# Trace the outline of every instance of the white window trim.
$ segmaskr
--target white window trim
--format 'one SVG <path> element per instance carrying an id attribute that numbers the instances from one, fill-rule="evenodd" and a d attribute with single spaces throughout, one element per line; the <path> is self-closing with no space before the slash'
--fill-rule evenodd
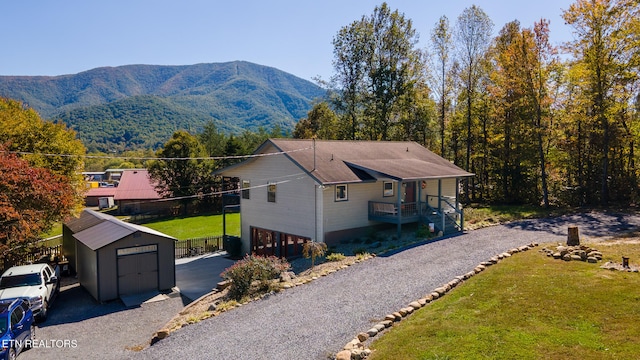
<path id="1" fill-rule="evenodd" d="M 277 201 L 277 183 L 273 182 L 269 182 L 267 186 L 267 201 L 271 203 L 276 203 Z M 271 201 L 269 197 L 270 193 L 273 193 L 273 201 Z M 270 191 L 271 186 L 273 186 L 274 191 Z"/>
<path id="2" fill-rule="evenodd" d="M 242 180 L 241 193 L 241 198 L 246 200 L 250 200 L 250 190 L 251 184 L 250 180 Z M 245 184 L 247 185 L 245 188 Z M 245 196 L 246 193 L 246 198 Z"/>
<path id="3" fill-rule="evenodd" d="M 338 202 L 344 201 L 348 201 L 348 185 L 346 184 L 342 184 L 338 185 L 335 185 L 335 201 Z M 344 187 L 344 198 L 339 198 L 338 195 L 338 188 L 340 187 Z"/>
<path id="4" fill-rule="evenodd" d="M 394 189 L 393 182 L 391 181 L 384 181 L 383 184 L 383 197 L 393 197 L 394 195 Z M 390 190 L 386 189 L 386 185 L 389 184 L 391 185 L 390 193 L 387 192 Z"/>

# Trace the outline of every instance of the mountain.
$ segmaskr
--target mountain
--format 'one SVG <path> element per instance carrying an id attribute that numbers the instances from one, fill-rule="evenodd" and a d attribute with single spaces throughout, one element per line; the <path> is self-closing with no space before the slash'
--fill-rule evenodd
<path id="1" fill-rule="evenodd" d="M 248 129 L 254 131 L 261 127 L 270 129 L 277 125 L 290 130 L 300 118 L 306 117 L 314 99 L 323 97 L 326 93 L 323 89 L 310 82 L 274 68 L 241 61 L 230 62 L 179 66 L 137 65 L 98 68 L 72 75 L 52 76 L 0 76 L 0 96 L 19 100 L 39 112 L 44 119 L 65 123 L 77 131 L 79 137 L 90 150 L 107 151 L 144 148 L 156 148 L 164 143 L 176 129 L 185 129 L 195 132 L 200 131 L 205 123 L 212 120 L 222 132 L 237 133 Z"/>

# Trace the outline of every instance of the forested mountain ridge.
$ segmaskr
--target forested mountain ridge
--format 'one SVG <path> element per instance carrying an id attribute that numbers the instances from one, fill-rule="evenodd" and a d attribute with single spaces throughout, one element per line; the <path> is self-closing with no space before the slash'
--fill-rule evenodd
<path id="1" fill-rule="evenodd" d="M 255 130 L 261 127 L 268 129 L 278 124 L 284 129 L 291 129 L 297 120 L 306 116 L 313 100 L 324 95 L 324 90 L 312 83 L 277 69 L 241 61 L 177 66 L 147 65 L 130 65 L 115 67 L 102 67 L 71 75 L 52 76 L 0 76 L 0 96 L 15 99 L 23 102 L 40 113 L 43 118 L 66 123 L 77 131 L 79 136 L 90 150 L 108 151 L 155 147 L 167 140 L 176 129 L 199 131 L 207 121 L 214 121 L 219 129 L 226 132 L 238 132 L 246 129 Z"/>

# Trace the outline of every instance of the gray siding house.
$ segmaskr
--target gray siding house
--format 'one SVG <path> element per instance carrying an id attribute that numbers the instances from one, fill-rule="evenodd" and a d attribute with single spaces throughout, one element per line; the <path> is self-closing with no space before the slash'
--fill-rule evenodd
<path id="1" fill-rule="evenodd" d="M 288 257 L 298 255 L 304 242 L 310 240 L 319 241 L 330 244 L 366 233 L 371 227 L 394 223 L 399 233 L 403 224 L 421 222 L 433 224 L 435 232 L 446 234 L 463 231 L 464 221 L 458 197 L 460 180 L 473 175 L 414 142 L 344 141 L 285 139 L 269 139 L 262 144 L 250 159 L 218 171 L 222 176 L 238 178 L 241 189 L 242 252 Z"/>

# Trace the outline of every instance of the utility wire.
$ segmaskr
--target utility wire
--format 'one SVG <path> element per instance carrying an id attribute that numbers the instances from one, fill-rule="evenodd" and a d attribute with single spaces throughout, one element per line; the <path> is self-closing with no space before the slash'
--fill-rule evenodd
<path id="1" fill-rule="evenodd" d="M 193 195 L 178 197 L 166 198 L 151 200 L 141 201 L 137 201 L 134 203 L 166 202 L 167 201 L 188 199 L 204 197 L 234 193 L 240 192 L 244 190 L 249 190 L 267 187 L 267 186 L 272 185 L 277 185 L 299 180 L 303 179 L 305 177 L 301 176 L 298 178 L 280 181 L 267 183 L 268 184 L 257 185 L 245 188 L 228 190 L 214 192 L 210 193 Z M 282 177 L 296 176 L 304 174 L 303 172 L 298 174 L 293 174 L 284 176 Z"/>
<path id="2" fill-rule="evenodd" d="M 120 159 L 143 160 L 216 160 L 239 159 L 244 159 L 286 154 L 312 149 L 312 147 L 306 147 L 287 151 L 259 154 L 242 155 L 211 157 L 149 157 L 121 156 L 97 155 L 84 155 L 64 154 L 44 153 L 40 153 L 21 151 L 0 150 L 2 152 L 12 153 L 22 155 L 36 155 L 54 157 L 79 157 L 86 158 L 109 159 Z"/>

